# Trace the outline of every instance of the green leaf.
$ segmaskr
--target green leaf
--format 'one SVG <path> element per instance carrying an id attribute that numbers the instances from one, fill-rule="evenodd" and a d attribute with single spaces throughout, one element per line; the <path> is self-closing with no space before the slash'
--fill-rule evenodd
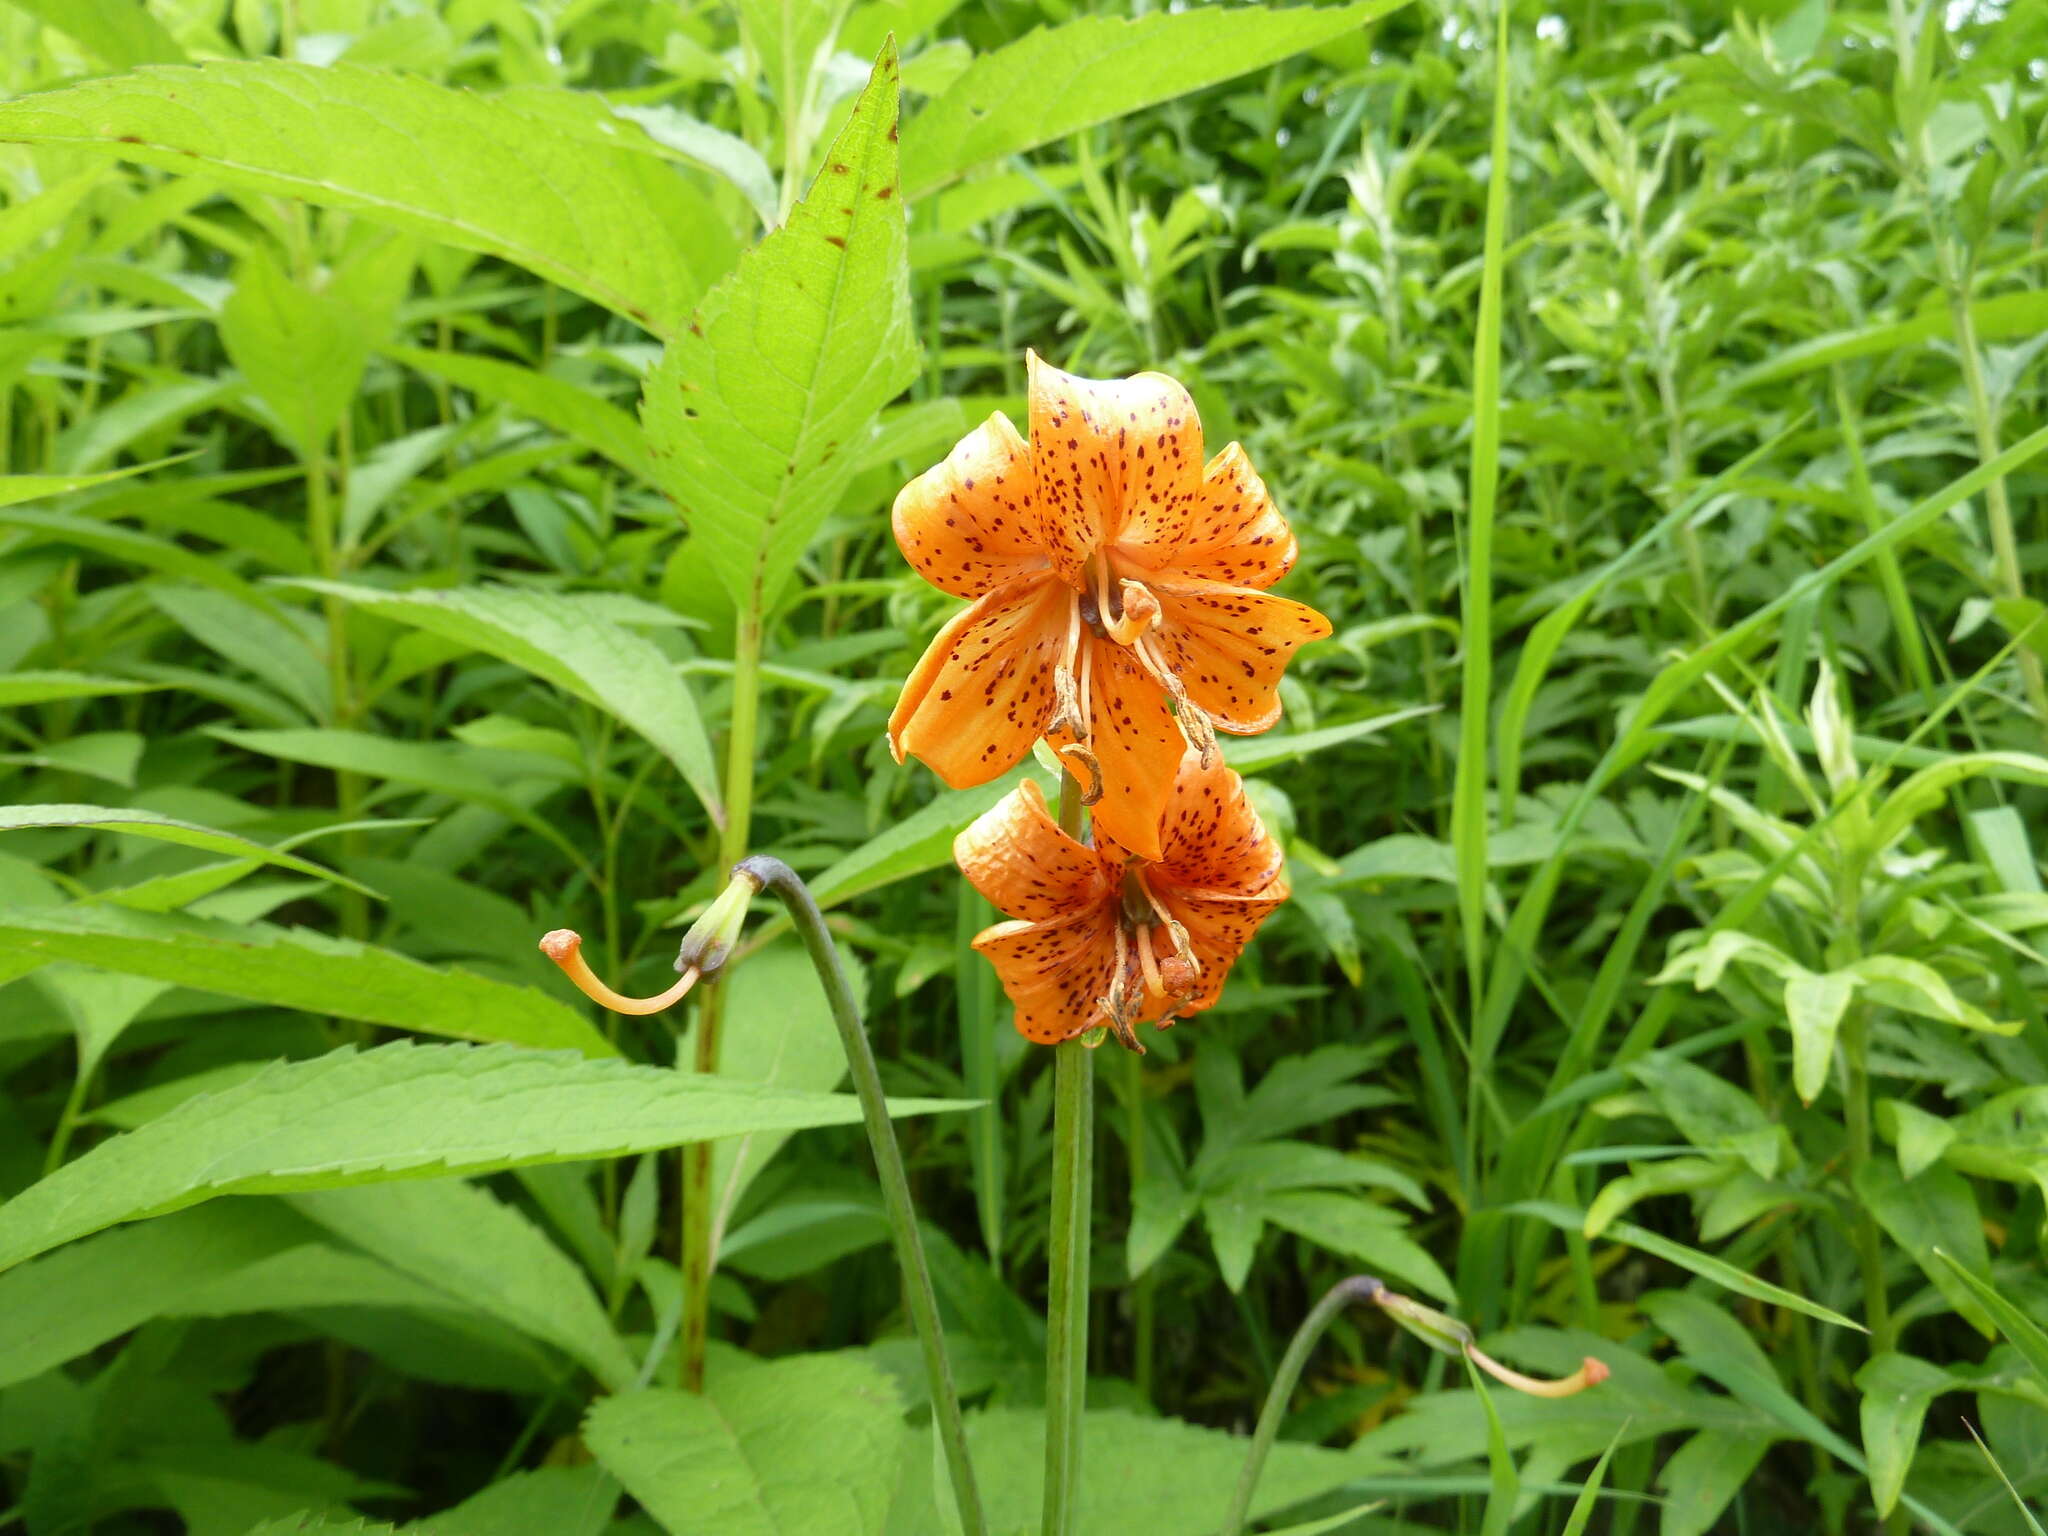
<path id="1" fill-rule="evenodd" d="M 722 1355 L 712 1361 L 703 1396 L 658 1388 L 601 1399 L 585 1419 L 584 1439 L 594 1454 L 665 1529 L 680 1536 L 714 1531 L 732 1536 L 879 1536 L 908 1438 L 894 1384 L 878 1367 L 848 1355 L 791 1356 L 765 1363 Z"/>
<path id="2" fill-rule="evenodd" d="M 86 148 L 251 190 L 344 209 L 456 246 L 503 257 L 668 337 L 681 330 L 697 297 L 732 262 L 734 239 L 709 205 L 672 167 L 650 156 L 594 143 L 590 137 L 479 94 L 343 64 L 324 67 L 265 60 L 213 62 L 202 68 L 155 67 L 0 103 L 0 140 Z"/>
<path id="3" fill-rule="evenodd" d="M 1417 706 L 1339 725 L 1293 734 L 1270 733 L 1256 737 L 1225 737 L 1222 741 L 1223 754 L 1230 766 L 1243 775 L 1300 759 L 1321 750 L 1374 736 L 1398 724 L 1437 712 L 1438 706 Z"/>
<path id="4" fill-rule="evenodd" d="M 580 1270 L 519 1211 L 475 1186 L 457 1180 L 435 1179 L 302 1193 L 288 1200 L 303 1215 L 400 1271 L 462 1298 L 471 1306 L 561 1349 L 587 1368 L 606 1388 L 616 1391 L 629 1385 L 637 1369 Z"/>
<path id="5" fill-rule="evenodd" d="M 704 301 L 687 333 L 672 340 L 646 387 L 641 408 L 662 484 L 686 515 L 693 549 L 709 563 L 743 612 L 761 613 L 771 606 L 818 527 L 849 486 L 875 414 L 916 375 L 918 349 L 911 318 L 904 214 L 897 173 L 898 64 L 893 47 L 885 49 L 808 196 Z"/>
<path id="6" fill-rule="evenodd" d="M 599 1536 L 610 1528 L 618 1490 L 602 1467 L 593 1465 L 576 1467 L 545 1467 L 499 1480 L 450 1511 L 403 1528 L 398 1536 Z"/>
<path id="7" fill-rule="evenodd" d="M 519 588 L 488 586 L 397 593 L 337 582 L 305 581 L 297 585 L 332 595 L 509 662 L 602 709 L 649 740 L 672 763 L 716 821 L 724 819 L 716 763 L 694 699 L 667 657 L 648 639 L 605 617 L 594 605 L 572 596 Z"/>
<path id="8" fill-rule="evenodd" d="M 1889 1351 L 1866 1362 L 1856 1375 L 1855 1383 L 1862 1394 L 1860 1409 L 1861 1436 L 1868 1464 L 1872 1495 L 1880 1519 L 1889 1517 L 1903 1489 L 1918 1443 L 1925 1415 L 1934 1397 L 1957 1384 L 1947 1371 L 1918 1358 Z"/>
<path id="9" fill-rule="evenodd" d="M 1737 1294 L 1790 1309 L 1831 1324 L 1861 1332 L 1868 1331 L 1853 1320 L 1797 1294 L 1758 1279 L 1724 1261 L 1626 1221 L 1612 1222 L 1604 1234 L 1607 1238 L 1672 1263 Z M 1530 1216 L 1567 1231 L 1583 1230 L 1585 1214 L 1561 1203 L 1546 1201 L 1522 1201 L 1498 1208 L 1505 1214 Z"/>
<path id="10" fill-rule="evenodd" d="M 164 684 L 101 677 L 61 670 L 18 670 L 0 677 L 0 708 L 12 708 L 55 700 L 136 694 L 163 688 Z"/>
<path id="11" fill-rule="evenodd" d="M 2027 1362 L 2043 1388 L 2048 1390 L 2048 1332 L 1987 1281 L 1948 1254 L 1937 1249 L 1936 1256 L 1966 1288 L 1970 1290 L 1995 1321 L 1999 1330 Z"/>
<path id="12" fill-rule="evenodd" d="M 13 5 L 68 36 L 117 71 L 147 64 L 181 62 L 187 56 L 141 0 L 97 0 L 83 5 L 67 0 L 10 0 Z"/>
<path id="13" fill-rule="evenodd" d="M 1658 1536 L 1704 1536 L 1714 1528 L 1730 1501 L 1746 1484 L 1773 1441 L 1768 1435 L 1702 1429 L 1673 1454 L 1658 1473 L 1657 1484 L 1665 1490 L 1665 1505 Z"/>
<path id="14" fill-rule="evenodd" d="M 148 838 L 288 868 L 375 897 L 377 892 L 322 866 L 236 835 L 142 810 L 75 804 L 47 804 L 43 805 L 0 807 L 0 832 L 33 828 L 86 827 Z"/>
<path id="15" fill-rule="evenodd" d="M 1447 1302 L 1456 1302 L 1455 1288 L 1431 1255 L 1407 1235 L 1405 1219 L 1393 1210 L 1352 1194 L 1316 1191 L 1268 1195 L 1260 1208 L 1265 1219 L 1329 1250 L 1354 1259 Z"/>
<path id="16" fill-rule="evenodd" d="M 305 719 L 317 721 L 332 717 L 331 679 L 321 658 L 309 643 L 306 633 L 254 606 L 221 602 L 218 594 L 191 587 L 153 583 L 145 589 L 151 603 L 200 643 L 240 666 L 297 705 Z"/>
<path id="17" fill-rule="evenodd" d="M 1900 1172 L 1906 1180 L 1913 1180 L 1926 1168 L 1939 1159 L 1956 1138 L 1956 1130 L 1952 1122 L 1900 1100 L 1886 1099 L 1879 1102 L 1876 1115 L 1877 1126 L 1896 1145 Z"/>
<path id="18" fill-rule="evenodd" d="M 1855 993 L 1858 978 L 1844 971 L 1795 975 L 1786 982 L 1783 999 L 1793 1040 L 1794 1086 L 1803 1104 L 1810 1105 L 1823 1089 L 1833 1061 L 1835 1039 L 1842 1018 Z"/>
<path id="19" fill-rule="evenodd" d="M 828 908 L 880 887 L 948 864 L 956 836 L 1027 777 L 1035 777 L 1043 790 L 1054 777 L 1028 763 L 988 784 L 965 790 L 942 790 L 932 801 L 886 828 L 860 847 L 838 859 L 809 883 L 819 906 Z"/>
<path id="20" fill-rule="evenodd" d="M 1148 1414 L 1098 1409 L 1084 1414 L 1079 1501 L 1089 1533 L 1141 1533 L 1147 1536 L 1213 1536 L 1220 1512 L 1228 1507 L 1250 1443 L 1245 1437 Z M 970 1414 L 966 1425 L 990 1530 L 1003 1536 L 1038 1530 L 1042 1496 L 1043 1414 L 1039 1409 L 1001 1408 Z M 1283 1440 L 1272 1446 L 1249 1514 L 1259 1519 L 1350 1482 L 1363 1470 L 1356 1456 Z"/>
<path id="21" fill-rule="evenodd" d="M 38 474 L 0 475 L 0 507 L 9 507 L 159 470 L 181 461 L 184 455 L 95 474 Z"/>
<path id="22" fill-rule="evenodd" d="M 1405 0 L 1366 0 L 1332 8 L 1199 7 L 1183 12 L 1160 12 L 1135 20 L 1097 15 L 1034 31 L 1016 42 L 980 56 L 943 94 L 927 104 L 911 124 L 903 181 L 909 197 L 923 196 L 976 165 L 1056 140 L 1079 130 L 1258 69 L 1344 36 L 1399 8 Z"/>
<path id="23" fill-rule="evenodd" d="M 525 366 L 475 354 L 396 346 L 384 348 L 385 355 L 422 373 L 450 381 L 485 401 L 502 405 L 592 449 L 646 484 L 656 484 L 656 477 L 639 424 L 631 414 L 609 403 L 594 391 Z"/>
<path id="24" fill-rule="evenodd" d="M 217 324 L 230 358 L 277 420 L 287 440 L 303 461 L 320 452 L 356 393 L 375 337 L 345 293 L 312 291 L 288 275 L 263 244 L 252 245 L 239 266 L 235 289 L 220 309 Z"/>
<path id="25" fill-rule="evenodd" d="M 1988 1273 L 1990 1258 L 1976 1199 L 1969 1181 L 1951 1167 L 1938 1164 L 1907 1180 L 1890 1159 L 1874 1158 L 1857 1171 L 1855 1193 L 1886 1232 L 1912 1258 L 1958 1313 L 1988 1338 L 1995 1332 L 1990 1316 L 1977 1302 L 1972 1289 L 1957 1280 L 1954 1266 L 1963 1264 L 1979 1275 Z M 1949 1264 L 1935 1258 L 1938 1251 L 1948 1256 Z"/>
<path id="26" fill-rule="evenodd" d="M 617 1052 L 584 1017 L 531 987 L 508 985 L 457 969 L 434 968 L 395 951 L 302 929 L 237 924 L 100 906 L 0 909 L 0 941 L 48 961 L 65 960 L 255 1002 L 458 1038 L 545 1048 L 568 1047 L 596 1058 Z"/>
<path id="27" fill-rule="evenodd" d="M 861 1109 L 852 1096 L 772 1090 L 659 1068 L 507 1046 L 418 1045 L 403 1041 L 366 1051 L 345 1048 L 311 1060 L 281 1063 L 240 1084 L 185 1103 L 138 1129 L 102 1143 L 0 1206 L 0 1270 L 106 1226 L 180 1209 L 220 1195 L 294 1192 L 624 1155 L 755 1131 L 858 1122 Z M 891 1103 L 898 1115 L 938 1110 L 943 1101 L 911 1100 Z"/>
<path id="28" fill-rule="evenodd" d="M 308 1239 L 307 1226 L 271 1205 L 255 1202 L 239 1202 L 178 1213 L 155 1223 L 100 1235 L 0 1276 L 0 1387 L 12 1386 L 82 1355 L 156 1317 L 176 1310 L 187 1297 L 253 1263 Z"/>

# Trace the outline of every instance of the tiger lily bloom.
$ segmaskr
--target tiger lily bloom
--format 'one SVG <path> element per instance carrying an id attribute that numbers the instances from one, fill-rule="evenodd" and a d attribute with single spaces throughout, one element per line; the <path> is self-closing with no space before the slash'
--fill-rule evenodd
<path id="1" fill-rule="evenodd" d="M 1052 818 L 1038 784 L 1028 779 L 958 836 L 953 857 L 971 883 L 1012 920 L 993 925 L 972 942 L 991 961 L 1016 1009 L 1017 1029 L 1035 1043 L 1054 1044 L 1106 1025 L 1132 1050 L 1142 1050 L 1131 1026 L 1150 1021 L 1161 1027 L 1214 1005 L 1230 967 L 1262 921 L 1289 895 L 1279 845 L 1266 833 L 1233 771 L 1190 750 L 1171 784 L 1157 859 L 1141 859 L 1098 832 L 1093 847 L 1070 837 Z"/>
<path id="2" fill-rule="evenodd" d="M 999 411 L 899 494 L 893 508 L 894 533 L 906 558 L 932 584 L 973 603 L 942 628 L 907 681 L 888 727 L 897 761 L 914 754 L 956 789 L 983 783 L 1010 769 L 1046 736 L 1081 785 L 1098 827 L 1141 859 L 1161 858 L 1160 820 L 1179 758 L 1189 746 L 1213 763 L 1215 730 L 1252 735 L 1270 728 L 1281 713 L 1276 687 L 1295 648 L 1331 633 L 1329 621 L 1311 607 L 1266 592 L 1293 564 L 1297 542 L 1237 443 L 1204 462 L 1200 420 L 1185 387 L 1161 373 L 1103 382 L 1068 375 L 1028 353 L 1029 441 Z"/>

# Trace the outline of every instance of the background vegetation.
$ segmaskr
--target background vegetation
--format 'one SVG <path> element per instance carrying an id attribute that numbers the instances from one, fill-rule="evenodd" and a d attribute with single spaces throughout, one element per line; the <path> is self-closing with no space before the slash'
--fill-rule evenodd
<path id="1" fill-rule="evenodd" d="M 1317 1352 L 1261 1504 L 1347 1532 L 1563 1529 L 1593 1461 L 1612 1448 L 1590 1529 L 1700 1532 L 2041 1530 L 2024 1506 L 2048 1492 L 2048 7 L 1455 0 L 1334 11 L 1110 15 L 1061 0 L 18 0 L 0 10 L 0 1526 L 40 1535 L 333 1529 L 357 1516 L 482 1533 L 945 1530 L 896 1274 L 842 1063 L 801 951 L 758 946 L 728 984 L 720 1070 L 759 1091 L 663 1071 L 677 1018 L 596 1021 L 534 950 L 538 934 L 575 926 L 607 978 L 655 991 L 737 850 L 774 851 L 812 877 L 867 998 L 893 1093 L 989 1106 L 900 1122 L 999 1529 L 1026 1528 L 1036 1496 L 1050 1078 L 965 944 L 989 914 L 944 865 L 949 840 L 1002 786 L 955 795 L 881 741 L 896 685 L 950 605 L 895 552 L 885 510 L 895 489 L 993 408 L 1022 420 L 1022 351 L 1100 376 L 1158 366 L 1266 475 L 1303 545 L 1286 591 L 1329 612 L 1337 635 L 1303 655 L 1277 735 L 1240 744 L 1298 897 L 1269 924 L 1220 1005 L 1137 1060 L 1104 1050 L 1089 1418 L 1089 1529 L 1213 1530 L 1290 1332 L 1328 1285 L 1361 1267 L 1471 1320 L 1498 1356 L 1562 1373 L 1594 1353 L 1613 1375 L 1569 1402 L 1487 1404 L 1376 1313 L 1341 1322 Z M 698 1170 L 717 1247 L 707 1400 L 663 1392 L 688 1311 L 681 1168 L 660 1149 L 730 1130 Z M 898 187 L 878 95 L 833 161 L 869 66 L 891 32 L 902 52 L 901 192 L 838 224 L 835 172 Z M 843 314 L 796 297 L 808 276 L 849 297 Z"/>

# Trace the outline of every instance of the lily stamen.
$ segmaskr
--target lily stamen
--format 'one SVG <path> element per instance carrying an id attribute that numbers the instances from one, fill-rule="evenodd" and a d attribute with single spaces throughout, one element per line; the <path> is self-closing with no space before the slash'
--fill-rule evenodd
<path id="1" fill-rule="evenodd" d="M 662 1011 L 678 1003 L 698 981 L 700 973 L 695 966 L 685 971 L 674 986 L 659 994 L 643 998 L 628 997 L 609 987 L 596 976 L 582 956 L 580 935 L 573 930 L 560 929 L 544 934 L 538 946 L 585 995 L 611 1011 L 631 1015 L 646 1015 Z"/>

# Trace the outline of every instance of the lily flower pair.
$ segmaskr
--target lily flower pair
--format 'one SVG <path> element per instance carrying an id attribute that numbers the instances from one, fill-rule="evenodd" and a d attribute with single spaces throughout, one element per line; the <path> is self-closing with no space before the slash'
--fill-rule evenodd
<path id="1" fill-rule="evenodd" d="M 972 603 L 942 628 L 907 681 L 888 728 L 896 757 L 917 756 L 956 789 L 984 783 L 1015 767 L 1042 736 L 1071 774 L 1092 814 L 1092 848 L 1062 832 L 1029 782 L 961 834 L 954 856 L 971 881 L 1011 918 L 974 941 L 997 967 L 1027 1038 L 1050 1044 L 1107 1026 L 1135 1050 L 1135 1022 L 1165 1023 L 1213 1004 L 1228 969 L 1260 922 L 1287 894 L 1279 853 L 1217 751 L 1215 731 L 1256 735 L 1279 719 L 1278 683 L 1295 649 L 1330 632 L 1328 620 L 1308 606 L 1267 592 L 1293 565 L 1297 543 L 1238 444 L 1204 461 L 1201 423 L 1187 390 L 1161 373 L 1105 382 L 1071 376 L 1029 355 L 1029 440 L 999 412 L 897 496 L 892 523 L 903 554 L 929 582 Z"/>

